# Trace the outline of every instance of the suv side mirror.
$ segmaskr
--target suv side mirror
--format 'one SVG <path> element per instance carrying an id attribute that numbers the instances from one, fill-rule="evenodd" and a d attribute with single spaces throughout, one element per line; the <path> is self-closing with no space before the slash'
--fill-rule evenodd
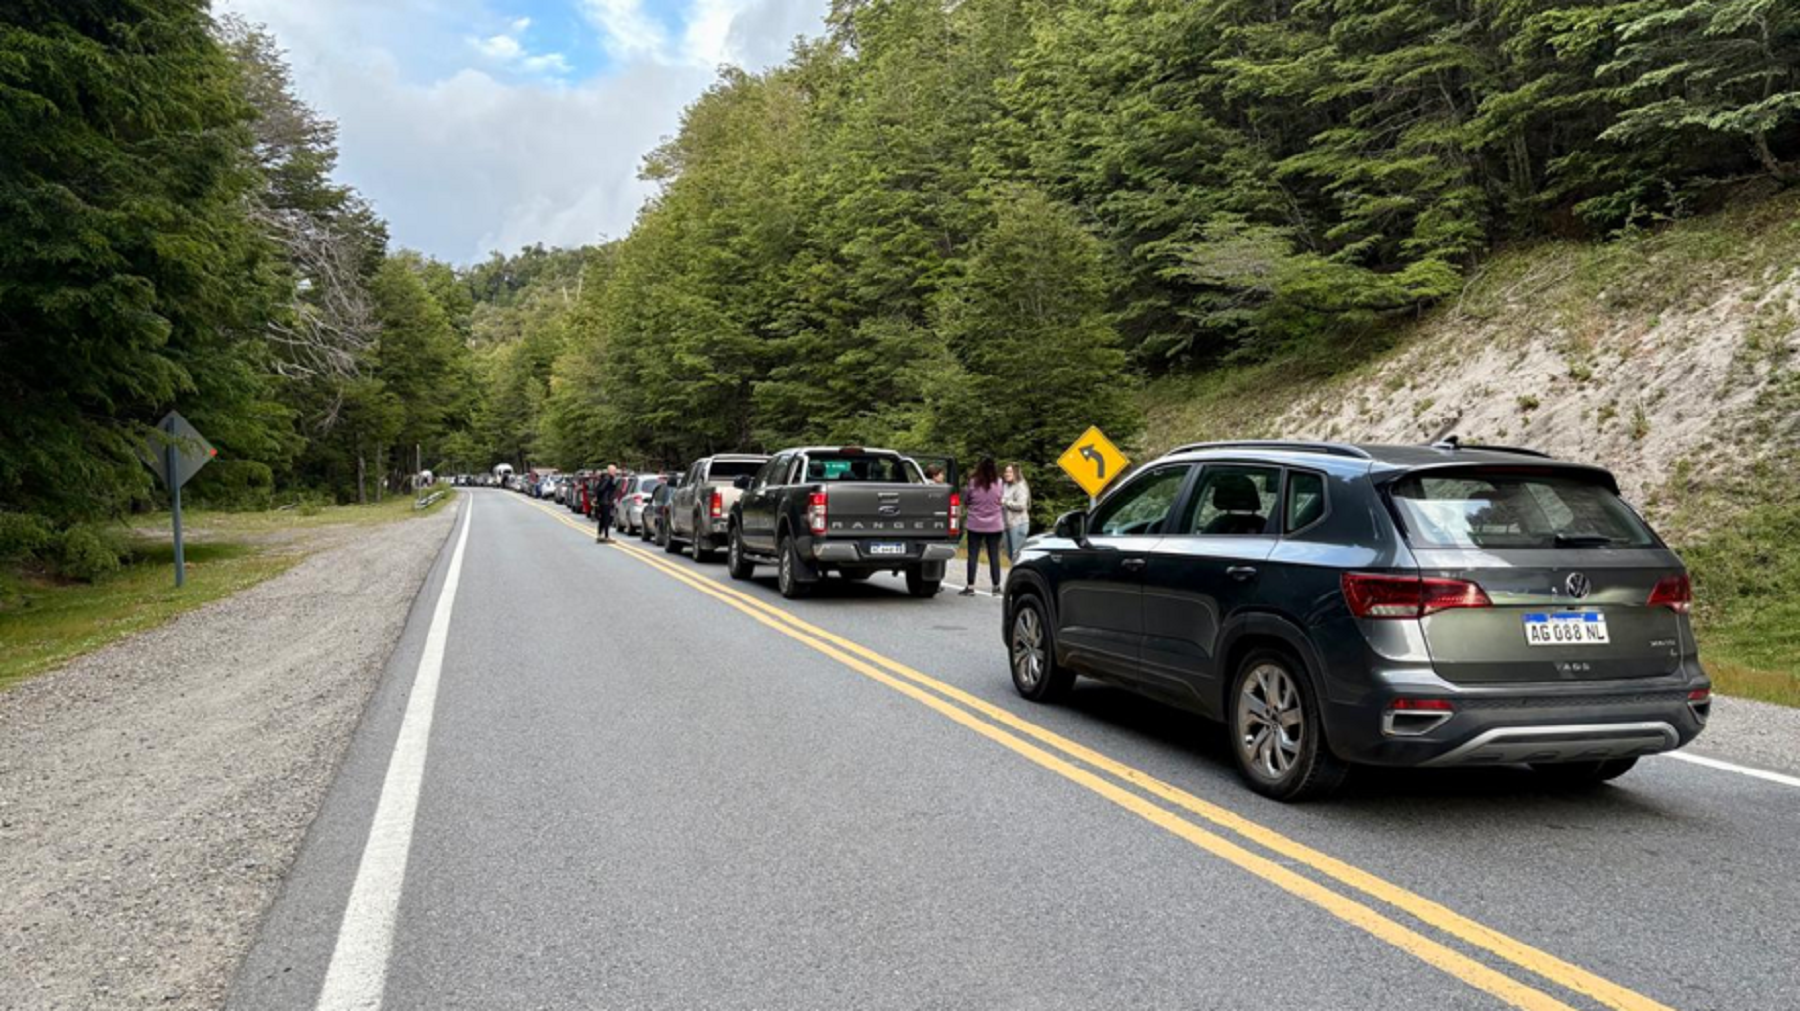
<path id="1" fill-rule="evenodd" d="M 750 488 L 752 481 L 752 475 L 744 474 L 740 474 L 733 478 L 733 485 L 736 489 L 743 490 Z"/>
<path id="2" fill-rule="evenodd" d="M 1074 510 L 1060 515 L 1054 525 L 1055 536 L 1081 543 L 1086 543 L 1088 514 L 1083 510 Z"/>

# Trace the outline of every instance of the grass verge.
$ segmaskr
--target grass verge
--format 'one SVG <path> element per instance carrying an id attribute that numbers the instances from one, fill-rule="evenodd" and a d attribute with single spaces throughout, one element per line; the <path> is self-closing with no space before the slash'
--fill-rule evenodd
<path id="1" fill-rule="evenodd" d="M 411 497 L 402 496 L 377 505 L 244 513 L 185 512 L 187 583 L 180 591 L 173 586 L 174 568 L 168 513 L 136 517 L 129 561 L 121 573 L 96 583 L 69 582 L 33 569 L 0 572 L 0 690 L 134 633 L 156 627 L 179 615 L 279 575 L 305 558 L 311 547 L 308 538 L 279 536 L 286 533 L 337 525 L 371 526 L 437 512 L 453 497 L 447 494 L 426 510 L 413 510 Z"/>
<path id="2" fill-rule="evenodd" d="M 1800 494 L 1791 494 L 1753 507 L 1697 543 L 1680 547 L 1695 581 L 1697 631 L 1705 664 L 1719 692 L 1800 708 Z"/>

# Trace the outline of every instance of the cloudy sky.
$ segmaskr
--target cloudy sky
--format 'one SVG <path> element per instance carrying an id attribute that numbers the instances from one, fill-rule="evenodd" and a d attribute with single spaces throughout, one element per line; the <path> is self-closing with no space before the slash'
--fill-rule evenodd
<path id="1" fill-rule="evenodd" d="M 572 245 L 625 235 L 649 188 L 635 177 L 643 155 L 678 127 L 681 110 L 713 81 L 722 63 L 758 69 L 783 61 L 794 37 L 819 33 L 827 0 L 217 0 L 216 7 L 268 25 L 286 50 L 303 98 L 340 124 L 340 179 L 359 188 L 388 220 L 395 242 L 461 264 L 532 243 Z"/>

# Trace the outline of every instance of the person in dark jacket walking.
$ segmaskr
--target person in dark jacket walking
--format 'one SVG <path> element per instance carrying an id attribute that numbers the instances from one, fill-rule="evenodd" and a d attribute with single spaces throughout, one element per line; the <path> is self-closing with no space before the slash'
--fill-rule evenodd
<path id="1" fill-rule="evenodd" d="M 618 467 L 610 463 L 597 480 L 594 495 L 594 514 L 598 521 L 596 543 L 610 542 L 620 484 Z"/>

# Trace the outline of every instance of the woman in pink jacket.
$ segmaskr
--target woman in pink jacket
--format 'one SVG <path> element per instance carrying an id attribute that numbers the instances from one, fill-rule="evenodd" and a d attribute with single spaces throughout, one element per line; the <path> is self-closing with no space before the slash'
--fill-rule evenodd
<path id="1" fill-rule="evenodd" d="M 977 466 L 963 494 L 967 510 L 965 524 L 968 539 L 967 578 L 961 595 L 974 595 L 978 560 L 983 546 L 987 550 L 992 588 L 997 592 L 1000 584 L 999 544 L 1004 527 L 1002 499 L 1005 490 L 993 458 L 983 457 Z"/>

